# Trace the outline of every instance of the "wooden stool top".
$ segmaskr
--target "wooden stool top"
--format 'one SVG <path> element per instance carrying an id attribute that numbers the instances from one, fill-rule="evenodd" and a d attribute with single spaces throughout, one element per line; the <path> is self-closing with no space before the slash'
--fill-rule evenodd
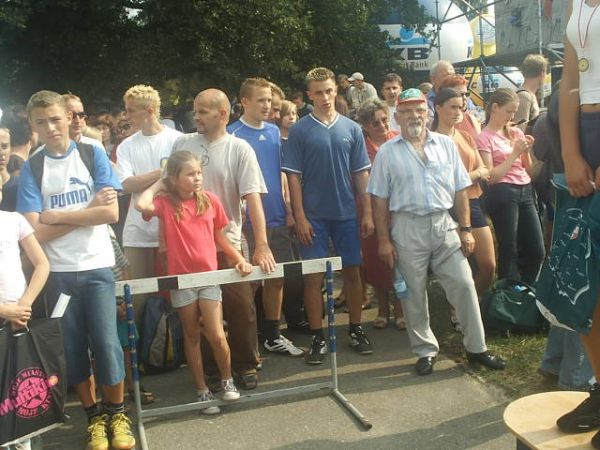
<path id="1" fill-rule="evenodd" d="M 556 425 L 556 420 L 566 413 L 572 410 L 588 397 L 588 392 L 558 391 L 531 395 L 514 401 L 507 406 L 503 416 L 505 424 L 518 439 L 532 449 L 549 450 L 569 449 L 571 450 L 592 448 L 590 442 L 597 430 L 578 434 L 566 434 L 560 431 Z"/>

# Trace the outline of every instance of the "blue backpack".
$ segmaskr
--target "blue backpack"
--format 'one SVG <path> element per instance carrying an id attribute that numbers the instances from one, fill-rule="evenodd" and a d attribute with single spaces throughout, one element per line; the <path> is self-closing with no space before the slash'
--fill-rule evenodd
<path id="1" fill-rule="evenodd" d="M 169 301 L 162 297 L 156 296 L 147 299 L 143 317 L 142 331 L 140 341 L 140 368 L 147 374 L 163 373 L 177 369 L 185 361 L 183 343 L 183 333 L 181 323 L 176 310 L 171 306 Z"/>

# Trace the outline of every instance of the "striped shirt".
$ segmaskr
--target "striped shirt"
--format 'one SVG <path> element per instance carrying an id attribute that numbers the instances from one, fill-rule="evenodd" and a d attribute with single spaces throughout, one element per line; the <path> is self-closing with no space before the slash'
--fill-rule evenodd
<path id="1" fill-rule="evenodd" d="M 421 216 L 448 210 L 453 206 L 455 194 L 471 185 L 471 180 L 464 167 L 455 144 L 450 137 L 433 132 L 428 131 L 424 148 L 428 162 L 423 162 L 411 144 L 400 135 L 383 144 L 380 148 L 374 161 L 367 190 L 372 195 L 389 200 L 389 211 L 394 212 L 406 212 Z"/>

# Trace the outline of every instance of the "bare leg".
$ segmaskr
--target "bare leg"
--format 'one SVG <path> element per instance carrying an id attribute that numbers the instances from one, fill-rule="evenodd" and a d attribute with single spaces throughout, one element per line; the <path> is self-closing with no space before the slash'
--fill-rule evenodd
<path id="1" fill-rule="evenodd" d="M 390 315 L 390 304 L 388 298 L 388 292 L 385 290 L 374 288 L 375 294 L 378 300 L 378 317 L 382 317 L 388 319 Z"/>
<path id="2" fill-rule="evenodd" d="M 346 301 L 349 311 L 350 324 L 360 324 L 361 320 L 363 300 L 363 295 L 362 284 L 360 276 L 359 265 L 347 267 L 342 269 L 346 297 Z"/>
<path id="3" fill-rule="evenodd" d="M 281 312 L 283 300 L 283 291 L 284 281 L 283 277 L 278 279 L 269 279 L 264 281 L 262 300 L 266 320 L 279 320 L 281 316 Z"/>
<path id="4" fill-rule="evenodd" d="M 119 383 L 111 386 L 102 385 L 101 387 L 104 401 L 117 405 L 123 402 L 124 396 L 124 380 Z"/>
<path id="5" fill-rule="evenodd" d="M 225 380 L 232 378 L 231 369 L 231 360 L 230 349 L 225 336 L 222 323 L 222 310 L 220 302 L 200 298 L 197 302 L 203 318 L 203 328 L 202 332 L 212 348 L 216 363 L 219 369 L 222 379 Z"/>
<path id="6" fill-rule="evenodd" d="M 321 290 L 322 283 L 324 275 L 320 273 L 304 275 L 304 298 L 305 308 L 310 328 L 313 330 L 322 328 L 323 300 Z"/>
<path id="7" fill-rule="evenodd" d="M 73 386 L 74 389 L 78 396 L 81 403 L 84 408 L 88 408 L 93 405 L 97 402 L 95 390 L 95 382 L 94 377 L 92 374 L 88 379 L 80 383 Z"/>
<path id="8" fill-rule="evenodd" d="M 201 333 L 199 301 L 177 309 L 182 324 L 184 343 L 184 350 L 188 365 L 192 374 L 197 389 L 202 391 L 207 389 L 205 381 L 200 349 Z"/>
<path id="9" fill-rule="evenodd" d="M 495 252 L 493 239 L 490 227 L 474 228 L 472 232 L 475 239 L 474 255 L 477 265 L 477 272 L 474 277 L 477 294 L 481 298 L 492 284 L 496 267 L 495 260 Z"/>

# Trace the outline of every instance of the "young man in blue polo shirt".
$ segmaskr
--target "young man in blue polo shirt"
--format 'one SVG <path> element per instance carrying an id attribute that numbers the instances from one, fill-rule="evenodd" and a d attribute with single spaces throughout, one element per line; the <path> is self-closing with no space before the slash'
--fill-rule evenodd
<path id="1" fill-rule="evenodd" d="M 335 100 L 337 89 L 333 72 L 321 67 L 311 70 L 306 76 L 307 93 L 314 105 L 314 110 L 291 128 L 288 140 L 283 152 L 283 169 L 287 174 L 297 234 L 300 242 L 300 251 L 302 259 L 321 258 L 329 256 L 329 238 L 333 241 L 336 252 L 342 259 L 344 284 L 350 316 L 349 341 L 352 348 L 360 354 L 372 354 L 372 346 L 361 326 L 362 300 L 362 287 L 359 270 L 361 260 L 359 236 L 369 236 L 374 229 L 370 202 L 366 193 L 370 163 L 361 129 L 356 123 L 337 113 L 335 109 Z M 323 306 L 321 288 L 324 274 L 312 274 L 304 277 L 304 301 L 313 338 L 306 360 L 310 364 L 318 364 L 322 362 L 327 349 L 322 331 L 322 318 Z M 358 219 L 355 201 L 355 192 L 362 204 L 363 216 Z"/>
<path id="2" fill-rule="evenodd" d="M 266 219 L 268 242 L 277 263 L 293 261 L 291 238 L 286 218 L 291 212 L 285 203 L 282 188 L 281 153 L 281 142 L 279 128 L 275 125 L 266 121 L 269 117 L 272 101 L 272 86 L 265 78 L 248 78 L 242 84 L 240 90 L 240 99 L 244 111 L 242 117 L 227 128 L 229 133 L 248 142 L 256 154 L 267 188 L 268 193 L 261 197 Z M 295 346 L 284 336 L 280 334 L 279 325 L 283 299 L 283 278 L 265 280 L 263 287 L 263 305 L 265 313 L 265 320 L 263 325 L 264 347 L 267 351 L 301 357 L 303 351 Z M 255 240 L 249 216 L 244 226 L 244 233 L 249 243 L 249 248 L 253 249 Z"/>
<path id="3" fill-rule="evenodd" d="M 107 224 L 116 222 L 118 218 L 117 190 L 121 188 L 104 150 L 95 146 L 76 145 L 69 137 L 69 126 L 73 116 L 67 109 L 64 98 L 52 91 L 39 91 L 30 98 L 27 108 L 32 128 L 46 145 L 23 164 L 20 174 L 17 201 L 17 211 L 23 214 L 33 227 L 50 263 L 50 275 L 46 288 L 47 297 L 55 303 L 61 293 L 72 296 L 62 320 L 67 368 L 67 383 L 73 386 L 89 419 L 87 450 L 108 450 L 109 444 L 114 449 L 132 449 L 135 445 L 135 440 L 130 428 L 130 422 L 124 411 L 123 395 L 125 371 L 122 350 L 117 336 L 116 319 L 115 286 L 111 268 L 115 263 Z M 95 378 L 103 393 L 103 407 L 97 405 L 89 353 L 89 344 L 95 349 Z"/>

